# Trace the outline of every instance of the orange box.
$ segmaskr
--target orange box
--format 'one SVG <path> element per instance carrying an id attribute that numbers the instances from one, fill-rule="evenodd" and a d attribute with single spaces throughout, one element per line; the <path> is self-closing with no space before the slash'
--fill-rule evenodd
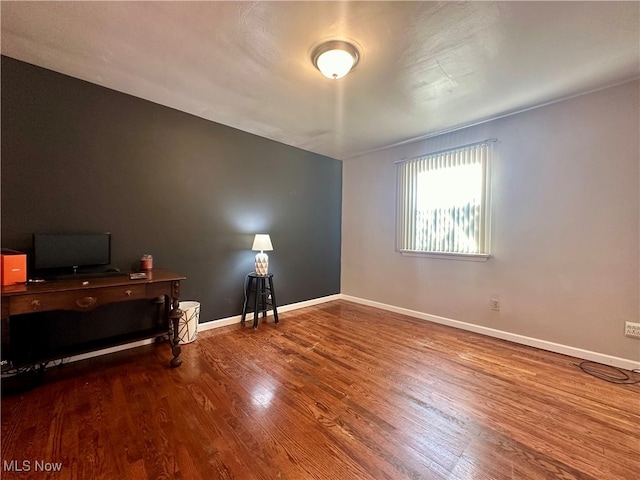
<path id="1" fill-rule="evenodd" d="M 0 255 L 0 282 L 2 286 L 6 286 L 26 282 L 26 254 L 14 250 L 2 249 Z"/>

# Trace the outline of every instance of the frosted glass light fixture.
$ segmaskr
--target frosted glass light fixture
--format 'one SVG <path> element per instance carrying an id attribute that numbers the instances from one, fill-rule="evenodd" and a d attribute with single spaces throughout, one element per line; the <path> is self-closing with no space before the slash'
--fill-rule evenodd
<path id="1" fill-rule="evenodd" d="M 258 275 L 268 275 L 268 256 L 263 251 L 272 251 L 273 249 L 269 234 L 255 234 L 252 250 L 255 251 L 259 251 L 255 258 L 255 273 Z"/>
<path id="2" fill-rule="evenodd" d="M 356 47 L 349 42 L 338 40 L 333 40 L 319 45 L 313 50 L 312 57 L 312 62 L 325 77 L 332 79 L 338 79 L 343 77 L 351 71 L 356 66 L 359 61 L 360 55 Z"/>

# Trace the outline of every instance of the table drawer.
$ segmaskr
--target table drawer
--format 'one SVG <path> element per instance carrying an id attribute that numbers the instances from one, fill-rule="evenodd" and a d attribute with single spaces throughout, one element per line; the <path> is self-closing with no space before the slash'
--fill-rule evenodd
<path id="1" fill-rule="evenodd" d="M 102 305 L 117 302 L 121 302 L 146 298 L 146 290 L 145 285 L 125 285 L 103 288 L 71 290 L 62 293 L 58 292 L 33 295 L 23 295 L 14 297 L 10 299 L 9 314 L 12 315 L 57 310 L 73 310 L 86 311 Z"/>

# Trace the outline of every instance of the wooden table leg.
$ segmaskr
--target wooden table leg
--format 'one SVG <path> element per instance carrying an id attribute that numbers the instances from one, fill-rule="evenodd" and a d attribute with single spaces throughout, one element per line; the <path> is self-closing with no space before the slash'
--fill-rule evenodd
<path id="1" fill-rule="evenodd" d="M 180 358 L 181 350 L 179 335 L 179 322 L 182 316 L 182 312 L 179 307 L 179 281 L 174 284 L 171 308 L 169 314 L 169 320 L 170 324 L 168 328 L 173 329 L 173 335 L 170 335 L 171 346 L 173 357 L 170 362 L 171 367 L 175 368 L 182 364 L 182 359 Z"/>
<path id="2" fill-rule="evenodd" d="M 11 353 L 10 328 L 10 319 L 8 315 L 4 317 L 4 310 L 3 312 L 3 317 L 1 320 L 0 332 L 1 336 L 1 342 L 0 351 L 2 355 L 0 360 L 5 360 L 10 363 L 12 357 Z"/>
<path id="3" fill-rule="evenodd" d="M 181 351 L 181 347 L 179 343 L 179 322 L 182 316 L 182 311 L 178 307 L 178 303 L 174 301 L 172 310 L 169 315 L 173 330 L 173 335 L 171 335 L 171 345 L 173 357 L 170 362 L 171 367 L 177 367 L 182 364 L 182 360 L 180 357 Z"/>

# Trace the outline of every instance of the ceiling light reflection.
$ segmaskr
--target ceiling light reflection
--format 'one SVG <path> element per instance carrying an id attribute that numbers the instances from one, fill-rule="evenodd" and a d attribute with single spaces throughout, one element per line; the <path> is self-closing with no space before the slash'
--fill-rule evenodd
<path id="1" fill-rule="evenodd" d="M 255 388 L 252 393 L 252 401 L 253 405 L 266 408 L 270 406 L 275 394 L 275 389 L 265 387 L 261 385 Z"/>

